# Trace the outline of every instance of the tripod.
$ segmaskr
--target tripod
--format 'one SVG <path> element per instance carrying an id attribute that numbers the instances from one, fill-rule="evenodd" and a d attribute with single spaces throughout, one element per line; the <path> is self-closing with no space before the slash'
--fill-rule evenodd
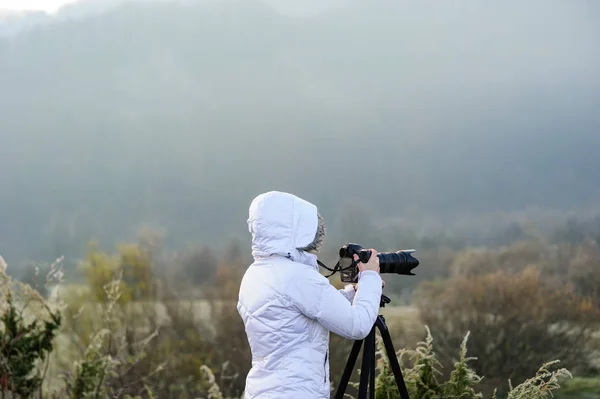
<path id="1" fill-rule="evenodd" d="M 375 328 L 379 329 L 381 335 L 383 340 L 387 356 L 395 378 L 396 384 L 400 394 L 401 399 L 409 399 L 408 393 L 395 352 L 389 331 L 384 318 L 379 314 L 369 334 L 365 339 L 355 341 L 348 359 L 341 379 L 336 392 L 335 399 L 343 399 L 344 394 L 360 351 L 363 341 L 365 342 L 362 360 L 358 399 L 367 399 L 367 384 L 369 387 L 369 399 L 375 399 Z M 390 300 L 387 296 L 382 295 L 379 308 L 383 308 Z"/>

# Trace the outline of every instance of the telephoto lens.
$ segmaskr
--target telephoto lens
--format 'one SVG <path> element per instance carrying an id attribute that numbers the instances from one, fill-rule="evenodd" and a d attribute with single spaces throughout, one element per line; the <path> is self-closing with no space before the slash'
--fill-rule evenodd
<path id="1" fill-rule="evenodd" d="M 419 260 L 415 258 L 411 255 L 416 251 L 412 250 L 401 250 L 394 252 L 388 252 L 378 253 L 378 255 L 380 266 L 380 274 L 386 274 L 384 273 L 407 275 L 416 275 L 411 271 L 419 265 Z"/>

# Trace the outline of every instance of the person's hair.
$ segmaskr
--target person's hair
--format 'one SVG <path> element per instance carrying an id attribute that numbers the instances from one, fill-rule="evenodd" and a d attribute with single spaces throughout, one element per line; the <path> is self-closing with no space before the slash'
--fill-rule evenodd
<path id="1" fill-rule="evenodd" d="M 314 240 L 307 246 L 302 248 L 298 248 L 299 250 L 309 252 L 319 252 L 322 247 L 326 231 L 324 223 L 322 216 L 318 213 L 318 225 Z"/>

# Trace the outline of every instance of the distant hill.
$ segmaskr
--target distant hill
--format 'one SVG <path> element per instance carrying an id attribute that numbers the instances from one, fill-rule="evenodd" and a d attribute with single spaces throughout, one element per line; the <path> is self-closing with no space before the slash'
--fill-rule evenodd
<path id="1" fill-rule="evenodd" d="M 51 17 L 43 12 L 22 12 L 11 10 L 0 9 L 0 38 L 11 38 L 18 34 L 23 33 L 40 25 L 49 21 Z"/>
<path id="2" fill-rule="evenodd" d="M 165 227 L 179 245 L 198 240 L 217 245 L 231 235 L 246 235 L 245 217 L 250 199 L 261 191 L 272 189 L 290 190 L 318 203 L 327 219 L 338 227 L 355 201 L 376 221 L 403 216 L 417 225 L 444 215 L 518 211 L 530 207 L 568 209 L 592 206 L 600 201 L 600 156 L 600 66 L 598 8 L 585 2 L 540 1 L 496 4 L 471 3 L 458 6 L 440 2 L 331 2 L 331 8 L 314 13 L 283 13 L 266 2 L 248 1 L 124 3 L 101 12 L 77 14 L 77 3 L 70 10 L 80 18 L 63 18 L 0 42 L 0 183 L 0 252 L 18 256 L 48 257 L 80 246 L 92 236 L 112 241 L 127 236 L 144 223 Z"/>

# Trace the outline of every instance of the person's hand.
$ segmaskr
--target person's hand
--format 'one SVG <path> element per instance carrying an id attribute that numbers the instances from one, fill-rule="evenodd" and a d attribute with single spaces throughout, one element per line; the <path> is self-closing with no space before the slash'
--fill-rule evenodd
<path id="1" fill-rule="evenodd" d="M 366 264 L 364 264 L 360 262 L 357 264 L 358 268 L 361 272 L 366 270 L 370 270 L 375 271 L 379 274 L 380 273 L 379 260 L 378 256 L 377 255 L 377 251 L 373 249 L 370 249 L 371 253 L 369 260 Z M 354 254 L 354 260 L 358 262 L 359 258 L 358 255 Z"/>

